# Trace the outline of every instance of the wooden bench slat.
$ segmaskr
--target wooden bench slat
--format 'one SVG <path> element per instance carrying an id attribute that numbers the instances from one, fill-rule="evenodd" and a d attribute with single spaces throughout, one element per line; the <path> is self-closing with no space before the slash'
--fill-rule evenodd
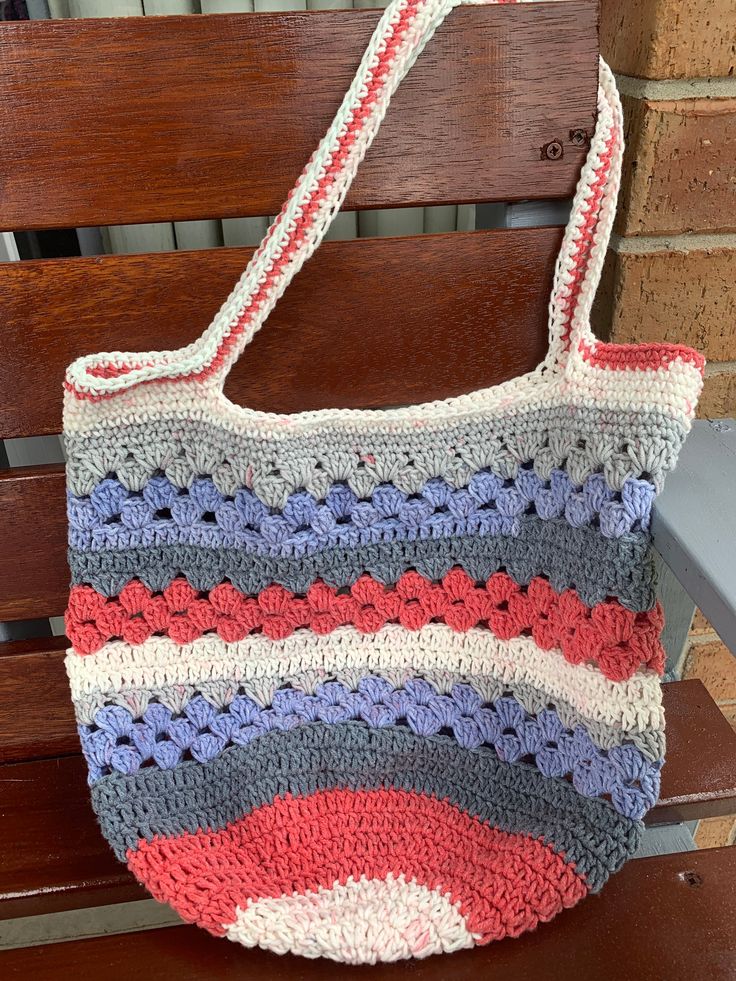
<path id="1" fill-rule="evenodd" d="M 20 762 L 57 756 L 79 755 L 80 747 L 63 659 L 69 643 L 65 636 L 35 641 L 24 640 L 0 644 L 0 763 Z M 42 692 L 42 697 L 28 698 L 28 692 Z"/>
<path id="2" fill-rule="evenodd" d="M 0 839 L 11 846 L 0 850 L 0 919 L 138 898 L 140 894 L 124 867 L 117 865 L 99 832 L 88 799 L 84 763 L 79 755 L 0 766 Z M 668 762 L 664 771 L 661 801 L 649 815 L 650 823 L 686 820 L 732 813 L 736 808 L 736 736 L 699 680 L 665 685 L 665 704 L 668 715 Z M 16 688 L 16 708 L 12 708 L 12 679 L 19 657 L 0 658 L 0 691 L 8 703 L 0 705 L 0 717 L 13 732 L 28 732 L 34 716 Z M 49 738 L 45 747 L 50 754 L 75 750 L 76 734 L 68 720 L 71 712 L 59 703 L 56 715 L 52 709 L 50 730 L 57 733 L 58 743 Z M 50 673 L 36 675 L 35 689 L 59 691 L 65 682 L 60 651 L 47 654 L 47 669 L 53 665 L 54 681 L 45 680 Z M 43 718 L 49 718 L 50 707 L 44 703 Z M 68 724 L 66 736 L 58 736 Z"/>
<path id="3" fill-rule="evenodd" d="M 377 981 L 400 981 L 410 975 L 413 981 L 445 981 L 450 976 L 458 981 L 496 977 L 522 978 L 526 981 L 551 981 L 570 977 L 571 970 L 580 978 L 607 978 L 611 981 L 689 981 L 693 978 L 730 981 L 736 973 L 736 938 L 732 927 L 736 914 L 736 848 L 722 848 L 647 858 L 631 863 L 609 881 L 600 896 L 588 899 L 520 938 L 493 943 L 488 946 L 410 963 L 383 964 L 371 968 L 369 976 Z M 144 966 L 147 981 L 167 981 L 174 976 L 182 981 L 242 981 L 246 978 L 271 978 L 280 981 L 345 981 L 366 978 L 366 968 L 271 954 L 257 948 L 249 950 L 190 926 L 175 926 L 142 932 L 9 951 L 4 957 L 5 977 L 45 981 L 70 976 L 79 981 L 128 981 L 132 964 Z"/>
<path id="4" fill-rule="evenodd" d="M 547 307 L 562 230 L 552 227 L 325 243 L 300 273 L 230 376 L 226 393 L 237 402 L 264 411 L 291 412 L 335 406 L 376 407 L 443 398 L 491 385 L 534 369 L 547 351 Z M 66 366 L 76 357 L 102 350 L 142 350 L 174 348 L 191 342 L 205 329 L 250 259 L 251 249 L 221 249 L 160 254 L 7 263 L 0 265 L 0 321 L 3 325 L 4 356 L 0 364 L 0 391 L 13 392 L 0 406 L 0 438 L 61 432 L 61 387 Z"/>
<path id="5" fill-rule="evenodd" d="M 37 467 L 15 468 L 0 472 L 0 582 L 0 621 L 36 618 L 59 615 L 64 612 L 69 588 L 69 572 L 66 563 L 66 506 L 64 470 L 62 465 L 45 465 Z"/>
<path id="6" fill-rule="evenodd" d="M 270 411 L 292 411 L 331 404 L 375 406 L 444 397 L 505 380 L 535 367 L 546 352 L 546 307 L 561 230 L 549 228 L 332 243 L 327 243 L 301 273 L 228 381 L 227 394 L 237 402 Z M 61 387 L 65 366 L 77 355 L 100 349 L 150 348 L 152 317 L 159 326 L 158 345 L 171 348 L 189 342 L 203 329 L 249 257 L 250 250 L 227 250 L 5 264 L 0 267 L 0 319 L 4 324 L 5 357 L 0 365 L 0 389 L 19 393 L 0 407 L 0 437 L 59 432 L 61 425 Z M 10 470 L 0 473 L 0 539 L 7 544 L 0 554 L 0 619 L 35 618 L 63 613 L 68 586 L 64 481 L 61 466 Z M 416 281 L 407 300 L 407 269 L 413 270 Z M 54 317 L 47 316 L 46 305 L 53 305 Z"/>
<path id="7" fill-rule="evenodd" d="M 90 806 L 84 761 L 79 755 L 0 767 L 0 823 L 4 844 L 0 854 L 0 920 L 146 898 L 146 893 L 136 882 L 125 866 L 118 862 L 102 837 Z"/>
<path id="8" fill-rule="evenodd" d="M 377 11 L 354 11 L 42 21 L 0 26 L 0 131 L 4 135 L 0 168 L 0 226 L 9 230 L 275 214 L 340 104 L 379 16 Z M 587 0 L 558 3 L 457 9 L 441 28 L 401 88 L 345 205 L 357 208 L 572 196 L 585 150 L 570 142 L 573 129 L 591 130 L 596 103 L 598 5 Z M 544 160 L 543 146 L 560 140 L 565 150 L 562 160 Z"/>
<path id="9" fill-rule="evenodd" d="M 699 679 L 686 680 L 663 685 L 663 695 L 667 724 L 667 749 L 659 802 L 647 816 L 647 823 L 673 823 L 736 813 L 736 733 Z"/>

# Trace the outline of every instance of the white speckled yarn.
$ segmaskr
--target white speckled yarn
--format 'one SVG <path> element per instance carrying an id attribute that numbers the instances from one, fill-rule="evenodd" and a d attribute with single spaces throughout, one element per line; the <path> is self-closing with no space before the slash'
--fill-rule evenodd
<path id="1" fill-rule="evenodd" d="M 385 880 L 354 880 L 298 895 L 262 899 L 249 903 L 245 909 L 236 909 L 236 920 L 225 928 L 227 937 L 248 947 L 261 946 L 279 954 L 291 952 L 310 958 L 325 957 L 347 963 L 375 963 L 379 960 L 388 962 L 413 957 L 424 957 L 436 953 L 449 953 L 474 945 L 477 939 L 469 933 L 457 904 L 453 904 L 439 891 L 389 874 Z M 395 911 L 389 921 L 384 914 L 387 909 Z"/>
<path id="2" fill-rule="evenodd" d="M 288 679 L 300 677 L 302 686 L 308 689 L 333 678 L 351 680 L 373 673 L 400 683 L 415 673 L 435 679 L 446 691 L 463 678 L 485 679 L 489 690 L 528 686 L 570 706 L 582 716 L 623 732 L 664 729 L 659 678 L 655 672 L 644 669 L 623 682 L 612 682 L 591 664 L 570 665 L 555 651 L 543 657 L 531 637 L 505 641 L 489 638 L 487 631 L 479 627 L 460 634 L 444 624 L 430 624 L 420 632 L 410 632 L 398 624 L 390 624 L 373 636 L 362 634 L 350 627 L 343 627 L 328 636 L 298 633 L 278 642 L 260 635 L 230 645 L 214 634 L 193 641 L 183 662 L 180 645 L 165 636 L 135 647 L 121 641 L 109 643 L 93 658 L 81 659 L 71 651 L 65 658 L 73 700 L 88 707 L 78 721 L 90 723 L 89 711 L 109 702 L 131 705 L 135 694 L 146 694 L 135 706 L 136 715 L 142 716 L 151 697 L 177 699 L 179 707 L 186 703 L 188 692 L 207 690 L 215 704 L 226 705 L 241 687 L 264 705 L 270 704 L 275 690 Z"/>

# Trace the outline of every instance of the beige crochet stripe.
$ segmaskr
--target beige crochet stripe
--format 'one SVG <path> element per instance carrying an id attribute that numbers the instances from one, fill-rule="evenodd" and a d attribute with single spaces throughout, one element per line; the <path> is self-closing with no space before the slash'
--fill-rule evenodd
<path id="1" fill-rule="evenodd" d="M 152 638 L 137 647 L 119 641 L 111 642 L 95 655 L 80 656 L 70 651 L 65 659 L 74 702 L 85 707 L 83 721 L 89 723 L 88 711 L 98 698 L 113 699 L 120 693 L 128 705 L 136 690 L 148 692 L 182 686 L 202 691 L 204 687 L 227 702 L 240 686 L 263 704 L 269 704 L 274 690 L 294 677 L 312 685 L 331 678 L 356 679 L 369 672 L 399 679 L 420 676 L 445 678 L 445 685 L 462 678 L 475 685 L 484 678 L 494 685 L 528 687 L 570 707 L 580 718 L 623 732 L 664 731 L 660 680 L 654 672 L 642 670 L 623 683 L 609 680 L 593 664 L 572 665 L 557 651 L 543 651 L 528 637 L 503 642 L 477 627 L 460 634 L 444 624 L 430 624 L 417 633 L 392 623 L 374 635 L 364 635 L 351 627 L 340 627 L 327 638 L 302 630 L 279 642 L 257 634 L 232 645 L 211 634 L 182 647 L 168 638 Z"/>
<path id="2" fill-rule="evenodd" d="M 167 416 L 185 421 L 214 420 L 230 433 L 250 434 L 264 440 L 276 442 L 296 436 L 340 434 L 354 436 L 388 433 L 409 435 L 417 428 L 437 429 L 455 424 L 464 425 L 481 418 L 501 428 L 510 417 L 557 408 L 575 411 L 594 408 L 602 414 L 610 410 L 634 413 L 659 411 L 673 421 L 688 428 L 702 384 L 701 370 L 689 363 L 678 359 L 655 370 L 632 369 L 610 370 L 584 364 L 577 367 L 574 382 L 537 371 L 498 386 L 445 400 L 393 409 L 357 410 L 320 410 L 287 415 L 258 412 L 228 402 L 213 384 L 160 382 L 138 387 L 99 402 L 79 401 L 67 391 L 64 398 L 64 433 L 85 433 L 118 428 L 133 422 L 146 422 Z"/>

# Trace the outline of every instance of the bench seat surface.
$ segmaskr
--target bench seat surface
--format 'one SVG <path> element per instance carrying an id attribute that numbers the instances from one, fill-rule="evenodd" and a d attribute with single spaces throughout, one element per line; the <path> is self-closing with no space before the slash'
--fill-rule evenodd
<path id="1" fill-rule="evenodd" d="M 695 978 L 730 981 L 736 976 L 736 943 L 732 926 L 736 918 L 736 848 L 723 848 L 648 858 L 629 863 L 597 897 L 591 897 L 544 926 L 520 938 L 418 962 L 351 968 L 341 964 L 275 955 L 257 949 L 247 950 L 192 927 L 176 926 L 144 932 L 21 949 L 0 956 L 3 978 L 43 981 L 74 976 L 75 981 L 125 981 L 138 969 L 149 981 L 247 981 L 267 978 L 271 981 L 345 981 L 362 978 L 374 981 L 448 981 L 482 981 L 499 978 L 552 981 L 557 978 L 604 978 L 608 981 L 685 981 Z"/>

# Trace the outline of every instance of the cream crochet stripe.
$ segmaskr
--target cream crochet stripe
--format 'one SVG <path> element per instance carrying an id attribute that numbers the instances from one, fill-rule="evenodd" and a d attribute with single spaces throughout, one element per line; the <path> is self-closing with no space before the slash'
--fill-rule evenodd
<path id="1" fill-rule="evenodd" d="M 389 624 L 374 635 L 361 634 L 353 627 L 340 627 L 326 637 L 302 630 L 279 642 L 257 634 L 237 643 L 227 643 L 216 635 L 206 635 L 183 647 L 168 637 L 155 637 L 138 646 L 112 641 L 92 656 L 82 657 L 70 652 L 65 660 L 74 702 L 100 694 L 111 701 L 120 692 L 129 703 L 136 690 L 152 691 L 177 685 L 200 689 L 203 684 L 217 682 L 242 685 L 266 703 L 270 698 L 275 679 L 311 675 L 314 684 L 338 676 L 344 677 L 368 670 L 380 675 L 402 677 L 446 674 L 451 678 L 492 678 L 504 684 L 528 685 L 548 693 L 550 702 L 563 701 L 584 718 L 626 731 L 664 730 L 660 680 L 654 671 L 642 670 L 626 681 L 611 682 L 592 664 L 572 665 L 558 651 L 543 651 L 528 637 L 502 642 L 480 627 L 461 633 L 444 624 L 430 624 L 417 633 L 396 624 Z"/>
<path id="2" fill-rule="evenodd" d="M 337 882 L 330 888 L 319 887 L 304 894 L 260 899 L 236 910 L 234 923 L 224 924 L 227 938 L 248 947 L 260 946 L 277 954 L 292 952 L 305 957 L 322 956 L 348 963 L 375 963 L 379 960 L 392 962 L 409 957 L 422 957 L 438 953 L 451 953 L 474 945 L 480 937 L 470 933 L 459 909 L 459 901 L 454 903 L 439 889 L 431 889 L 405 877 L 389 874 L 385 880 L 350 877 L 345 883 Z M 383 914 L 387 908 L 396 911 L 389 922 Z"/>

